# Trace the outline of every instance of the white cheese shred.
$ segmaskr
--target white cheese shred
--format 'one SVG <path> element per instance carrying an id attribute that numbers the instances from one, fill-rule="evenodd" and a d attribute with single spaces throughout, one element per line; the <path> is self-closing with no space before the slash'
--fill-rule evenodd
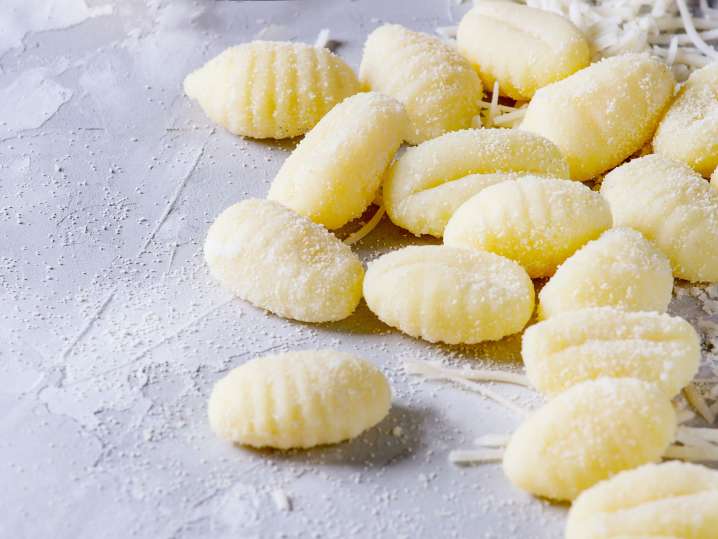
<path id="1" fill-rule="evenodd" d="M 503 449 L 471 449 L 467 450 L 454 450 L 449 453 L 449 461 L 454 464 L 476 464 L 500 462 L 502 460 L 504 451 Z"/>
<path id="2" fill-rule="evenodd" d="M 663 458 L 697 462 L 718 462 L 718 447 L 714 446 L 710 446 L 676 445 L 671 445 L 666 451 Z"/>
<path id="3" fill-rule="evenodd" d="M 318 34 L 314 44 L 314 48 L 325 48 L 329 44 L 330 38 L 330 30 L 327 28 L 322 28 Z"/>
<path id="4" fill-rule="evenodd" d="M 384 205 L 380 204 L 373 216 L 359 229 L 348 236 L 344 241 L 345 244 L 350 245 L 356 244 L 373 231 L 381 221 L 386 211 Z"/>
<path id="5" fill-rule="evenodd" d="M 443 367 L 441 363 L 437 361 L 409 360 L 405 362 L 406 373 L 420 375 L 430 379 L 443 379 L 447 377 L 454 378 L 459 377 L 467 380 L 476 381 L 506 383 L 529 387 L 528 379 L 523 375 L 498 370 L 480 369 L 460 369 Z"/>
<path id="6" fill-rule="evenodd" d="M 718 60 L 718 51 L 706 43 L 697 32 L 689 9 L 684 0 L 675 0 L 677 6 L 687 34 L 696 47 L 699 50 L 714 60 Z"/>
<path id="7" fill-rule="evenodd" d="M 694 383 L 691 383 L 684 388 L 683 393 L 690 406 L 704 419 L 711 425 L 715 422 L 716 415 L 709 407 L 706 401 L 697 387 Z"/>
<path id="8" fill-rule="evenodd" d="M 511 436 L 506 434 L 501 434 L 493 433 L 491 434 L 487 434 L 479 437 L 474 440 L 474 444 L 481 447 L 490 448 L 502 448 L 507 446 L 510 440 Z"/>

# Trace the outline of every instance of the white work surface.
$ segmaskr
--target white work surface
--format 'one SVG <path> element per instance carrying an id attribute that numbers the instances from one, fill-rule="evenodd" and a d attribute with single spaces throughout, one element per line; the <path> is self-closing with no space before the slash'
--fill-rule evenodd
<path id="1" fill-rule="evenodd" d="M 253 39 L 261 30 L 267 39 L 294 39 L 312 42 L 323 27 L 342 45 L 336 51 L 357 69 L 365 35 L 382 22 L 398 22 L 423 31 L 454 23 L 463 9 L 441 0 L 198 2 L 163 0 L 84 1 L 80 0 L 3 0 L 0 6 L 0 462 L 0 538 L 73 538 L 407 537 L 554 538 L 561 537 L 566 508 L 538 501 L 510 486 L 498 465 L 459 468 L 446 461 L 450 449 L 469 446 L 482 433 L 510 433 L 520 419 L 492 402 L 450 386 L 407 378 L 401 366 L 405 358 L 443 358 L 484 365 L 483 357 L 517 370 L 515 338 L 503 343 L 463 348 L 432 345 L 408 338 L 378 322 L 363 303 L 352 317 L 336 324 L 310 325 L 283 320 L 232 298 L 208 277 L 200 249 L 210 221 L 226 206 L 249 196 L 262 197 L 293 143 L 255 142 L 236 137 L 211 124 L 181 90 L 182 77 L 228 46 Z M 259 452 L 234 447 L 216 438 L 207 427 L 206 402 L 213 383 L 231 368 L 267 351 L 330 346 L 355 352 L 380 364 L 391 380 L 395 393 L 393 410 L 382 424 L 350 443 L 303 452 Z M 385 221 L 357 247 L 363 259 L 417 240 Z M 509 387 L 494 388 L 525 406 L 538 402 L 528 392 Z"/>

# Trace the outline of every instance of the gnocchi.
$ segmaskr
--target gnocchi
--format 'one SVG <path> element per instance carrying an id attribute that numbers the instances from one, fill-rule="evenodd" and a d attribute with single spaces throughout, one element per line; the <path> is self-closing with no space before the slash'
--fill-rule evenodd
<path id="1" fill-rule="evenodd" d="M 559 393 L 580 382 L 605 376 L 635 378 L 656 384 L 668 397 L 674 397 L 689 383 L 697 372 L 700 360 L 700 339 L 690 323 L 681 318 L 652 312 L 626 312 L 612 307 L 600 307 L 564 313 L 530 327 L 524 333 L 522 344 L 522 356 L 530 383 L 543 394 L 552 395 Z"/>
<path id="2" fill-rule="evenodd" d="M 700 176 L 684 164 L 656 155 L 649 155 L 629 162 L 615 169 L 605 176 L 600 193 L 608 200 L 616 226 L 629 226 L 639 231 L 656 245 L 669 259 L 675 276 L 690 281 L 718 281 L 718 193 Z"/>
<path id="3" fill-rule="evenodd" d="M 359 81 L 350 67 L 340 58 L 324 48 L 317 48 L 302 43 L 254 41 L 227 49 L 185 78 L 184 90 L 189 97 L 197 101 L 209 118 L 234 134 L 250 137 L 279 139 L 298 136 L 307 132 L 336 104 L 360 90 Z"/>
<path id="4" fill-rule="evenodd" d="M 481 1 L 463 17 L 457 31 L 457 43 L 460 53 L 469 60 L 478 72 L 484 85 L 490 89 L 497 80 L 502 93 L 516 100 L 529 100 L 539 88 L 562 79 L 590 64 L 589 46 L 582 34 L 567 18 L 544 10 L 498 1 Z"/>
<path id="5" fill-rule="evenodd" d="M 209 400 L 208 413 L 211 427 L 218 436 L 232 442 L 255 447 L 269 447 L 283 449 L 312 447 L 317 445 L 332 444 L 353 438 L 380 422 L 388 413 L 391 403 L 391 389 L 384 375 L 371 363 L 348 353 L 332 350 L 308 350 L 290 352 L 256 358 L 231 371 L 214 386 Z"/>
<path id="6" fill-rule="evenodd" d="M 503 182 L 486 188 L 459 207 L 449 221 L 444 232 L 444 243 L 450 246 L 489 251 L 510 258 L 523 266 L 531 277 L 544 277 L 553 274 L 557 266 L 589 240 L 594 239 L 611 226 L 612 221 L 609 206 L 600 195 L 579 182 L 529 176 L 525 176 L 518 180 Z"/>
<path id="7" fill-rule="evenodd" d="M 441 238 L 448 219 L 461 204 L 486 187 L 513 177 L 520 172 L 559 177 L 568 177 L 568 164 L 557 147 L 542 137 L 516 130 L 500 129 L 470 129 L 448 133 L 409 149 L 391 166 L 384 180 L 383 193 L 384 203 L 391 221 L 417 235 L 428 234 Z"/>
<path id="8" fill-rule="evenodd" d="M 209 228 L 204 247 L 204 255 L 212 276 L 239 297 L 259 307 L 284 317 L 307 322 L 323 322 L 339 320 L 351 315 L 361 298 L 361 289 L 364 272 L 361 262 L 351 249 L 322 227 L 271 201 L 256 199 L 247 199 L 224 210 Z"/>
<path id="9" fill-rule="evenodd" d="M 675 81 L 669 69 L 663 62 L 646 54 L 625 54 L 602 60 L 566 78 L 538 90 L 528 106 L 520 128 L 545 137 L 558 146 L 568 160 L 572 179 L 588 180 L 616 166 L 649 142 L 672 97 Z"/>
<path id="10" fill-rule="evenodd" d="M 461 343 L 471 344 L 489 340 L 497 340 L 521 330 L 531 317 L 534 305 L 534 291 L 532 282 L 524 270 L 514 262 L 491 253 L 465 250 L 442 246 L 410 246 L 384 255 L 369 264 L 364 284 L 364 296 L 368 306 L 382 321 L 414 337 L 419 337 L 430 342 Z"/>
<path id="11" fill-rule="evenodd" d="M 718 165 L 718 61 L 693 73 L 681 90 L 678 96 L 659 125 L 653 141 L 653 146 L 657 154 L 685 163 L 705 177 L 709 176 Z"/>
<path id="12" fill-rule="evenodd" d="M 412 126 L 407 141 L 413 145 L 438 136 L 446 132 L 470 127 L 473 118 L 479 114 L 479 103 L 482 97 L 482 86 L 479 78 L 469 63 L 451 46 L 432 36 L 410 30 L 399 25 L 383 25 L 369 35 L 365 44 L 358 78 L 364 87 L 393 96 L 405 105 Z"/>
<path id="13" fill-rule="evenodd" d="M 360 93 L 347 99 L 335 107 L 309 132 L 283 164 L 270 187 L 268 198 L 277 201 L 310 219 L 331 229 L 335 229 L 360 216 L 376 197 L 384 173 L 407 132 L 408 121 L 402 105 L 392 98 L 378 93 Z"/>
<path id="14" fill-rule="evenodd" d="M 670 400 L 654 385 L 644 381 L 630 378 L 600 378 L 576 384 L 554 398 L 527 418 L 512 435 L 505 451 L 503 461 L 504 472 L 516 486 L 535 495 L 556 500 L 572 500 L 587 488 L 624 470 L 659 460 L 674 439 L 676 428 L 676 415 Z"/>
<path id="15" fill-rule="evenodd" d="M 619 227 L 605 231 L 598 239 L 590 241 L 559 266 L 556 272 L 539 293 L 539 318 L 549 318 L 557 314 L 592 307 L 611 306 L 631 311 L 654 311 L 665 312 L 671 299 L 673 287 L 673 278 L 670 263 L 664 254 L 634 229 Z"/>
<path id="16" fill-rule="evenodd" d="M 598 484 L 582 493 L 573 504 L 569 513 L 566 529 L 566 539 L 615 539 L 619 537 L 669 537 L 699 539 L 713 539 L 718 529 L 718 472 L 700 465 L 673 461 L 660 464 L 647 464 L 635 469 L 622 472 L 611 478 Z"/>

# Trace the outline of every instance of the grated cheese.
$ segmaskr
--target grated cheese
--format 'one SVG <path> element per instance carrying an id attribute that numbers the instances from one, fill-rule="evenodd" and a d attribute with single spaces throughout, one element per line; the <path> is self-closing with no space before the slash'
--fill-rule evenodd
<path id="1" fill-rule="evenodd" d="M 370 233 L 378 226 L 386 211 L 382 203 L 380 203 L 376 211 L 369 221 L 366 223 L 359 229 L 348 236 L 344 241 L 345 244 L 350 245 L 356 244 Z"/>
<path id="2" fill-rule="evenodd" d="M 325 48 L 329 44 L 330 38 L 330 30 L 327 28 L 322 28 L 318 34 L 313 47 L 320 48 Z"/>
<path id="3" fill-rule="evenodd" d="M 685 397 L 688 402 L 704 420 L 705 419 L 708 423 L 713 424 L 716 417 L 709 407 L 701 393 L 695 384 L 693 382 L 684 388 L 683 392 Z"/>
<path id="4" fill-rule="evenodd" d="M 449 462 L 456 464 L 474 464 L 498 462 L 502 461 L 504 449 L 470 449 L 468 450 L 454 450 L 449 453 Z"/>

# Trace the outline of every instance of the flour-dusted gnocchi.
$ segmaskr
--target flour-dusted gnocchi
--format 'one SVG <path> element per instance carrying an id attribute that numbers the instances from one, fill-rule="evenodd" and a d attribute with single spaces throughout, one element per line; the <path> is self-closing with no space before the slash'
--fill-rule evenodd
<path id="1" fill-rule="evenodd" d="M 672 73 L 663 62 L 646 54 L 627 54 L 602 60 L 562 80 L 538 90 L 527 108 L 520 128 L 544 136 L 556 144 L 568 159 L 572 179 L 588 180 L 616 166 L 649 142 L 672 97 L 675 83 Z"/>
<path id="2" fill-rule="evenodd" d="M 524 270 L 514 262 L 491 253 L 465 250 L 442 246 L 410 246 L 382 256 L 369 264 L 364 284 L 364 297 L 369 307 L 382 321 L 412 336 L 435 342 L 439 341 L 451 344 L 496 340 L 521 330 L 529 320 L 534 308 L 534 291 L 532 282 Z"/>
<path id="3" fill-rule="evenodd" d="M 473 117 L 479 113 L 479 102 L 482 97 L 482 86 L 479 78 L 469 63 L 453 48 L 436 37 L 413 31 L 399 25 L 384 25 L 373 31 L 365 43 L 359 78 L 362 84 L 367 88 L 393 96 L 403 103 L 408 113 L 412 126 L 407 141 L 414 145 L 449 131 L 470 127 Z"/>
<path id="4" fill-rule="evenodd" d="M 656 539 L 665 538 L 715 539 L 718 528 L 718 471 L 698 465 L 674 461 L 660 464 L 647 464 L 633 470 L 624 471 L 584 491 L 574 502 L 569 513 L 566 529 L 566 539 L 606 539 L 652 537 Z"/>
<path id="5" fill-rule="evenodd" d="M 539 293 L 539 318 L 548 318 L 560 313 L 592 307 L 611 306 L 632 311 L 654 311 L 665 312 L 671 299 L 673 287 L 673 277 L 669 259 L 640 233 L 630 228 L 618 227 L 606 231 L 597 239 L 586 244 L 563 263 Z"/>
<path id="6" fill-rule="evenodd" d="M 457 43 L 460 53 L 468 59 L 478 72 L 484 85 L 491 88 L 495 81 L 499 82 L 501 93 L 518 100 L 529 100 L 537 89 L 564 78 L 589 65 L 590 61 L 589 45 L 580 31 L 565 17 L 543 10 L 501 1 L 481 1 L 463 17 L 457 31 Z"/>
<path id="7" fill-rule="evenodd" d="M 672 105 L 659 125 L 653 141 L 653 146 L 656 153 L 685 163 L 707 178 L 718 165 L 718 61 L 693 73 L 681 90 L 676 100 Z"/>
<path id="8" fill-rule="evenodd" d="M 352 70 L 343 60 L 326 49 L 313 47 L 302 43 L 255 41 L 227 49 L 184 79 L 184 90 L 189 97 L 197 101 L 209 118 L 235 134 L 256 138 L 271 138 L 278 139 L 297 136 L 309 131 L 335 104 L 360 90 L 358 79 Z"/>
<path id="9" fill-rule="evenodd" d="M 391 403 L 391 389 L 385 377 L 372 363 L 348 353 L 332 350 L 307 350 L 270 355 L 254 359 L 231 371 L 214 386 L 210 399 L 208 414 L 211 427 L 218 436 L 232 442 L 255 447 L 292 448 L 307 448 L 319 445 L 336 443 L 353 438 L 381 421 L 388 413 Z"/>
<path id="10" fill-rule="evenodd" d="M 555 395 L 580 382 L 605 376 L 635 378 L 654 383 L 669 397 L 673 397 L 692 380 L 698 369 L 700 358 L 700 339 L 690 323 L 681 318 L 653 312 L 626 312 L 612 307 L 599 307 L 564 313 L 529 327 L 523 335 L 522 356 L 530 383 L 543 394 Z"/>
<path id="11" fill-rule="evenodd" d="M 385 178 L 383 189 L 384 202 L 389 216 L 393 222 L 417 235 L 426 234 L 441 237 L 449 218 L 461 204 L 486 187 L 513 177 L 519 172 L 559 177 L 568 177 L 568 164 L 556 146 L 542 137 L 517 130 L 501 129 L 469 129 L 448 133 L 409 149 L 390 168 Z"/>
<path id="12" fill-rule="evenodd" d="M 601 378 L 577 384 L 554 398 L 527 418 L 512 435 L 504 455 L 503 464 L 504 472 L 515 485 L 535 495 L 558 500 L 572 500 L 585 489 L 621 471 L 659 460 L 674 439 L 676 428 L 676 415 L 670 400 L 654 384 L 631 378 Z"/>
<path id="13" fill-rule="evenodd" d="M 323 322 L 340 320 L 350 315 L 359 303 L 364 272 L 361 262 L 351 249 L 322 227 L 270 200 L 248 199 L 229 207 L 220 214 L 209 229 L 204 247 L 204 254 L 212 276 L 239 297 L 283 317 L 308 322 Z"/>
<path id="14" fill-rule="evenodd" d="M 524 176 L 517 180 L 503 182 L 484 189 L 459 207 L 449 221 L 444 232 L 445 245 L 488 251 L 510 258 L 523 266 L 531 277 L 544 277 L 553 274 L 557 266 L 588 241 L 594 239 L 611 226 L 611 214 L 608 204 L 600 195 L 579 182 L 530 176 Z"/>
<path id="15" fill-rule="evenodd" d="M 701 176 L 685 165 L 657 155 L 649 155 L 631 161 L 613 170 L 604 178 L 600 193 L 609 201 L 615 225 L 631 227 L 639 231 L 656 245 L 670 259 L 674 276 L 691 281 L 718 281 L 718 193 Z"/>
<path id="16" fill-rule="evenodd" d="M 375 198 L 383 175 L 407 132 L 408 122 L 404 109 L 398 101 L 385 95 L 369 92 L 352 96 L 336 106 L 309 132 L 283 164 L 271 185 L 267 198 L 277 201 L 310 219 L 331 229 L 336 229 L 362 214 Z"/>

